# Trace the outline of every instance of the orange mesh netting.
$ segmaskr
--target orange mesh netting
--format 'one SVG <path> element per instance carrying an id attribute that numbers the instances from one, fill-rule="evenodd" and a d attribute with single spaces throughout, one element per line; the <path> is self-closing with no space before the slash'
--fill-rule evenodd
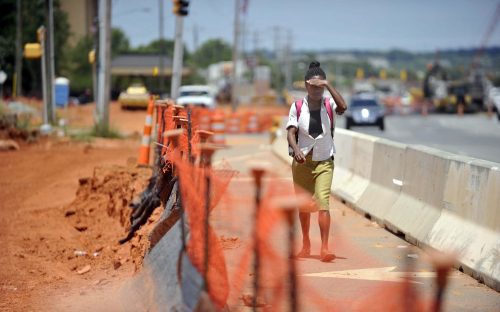
<path id="1" fill-rule="evenodd" d="M 205 253 L 206 239 L 207 198 L 210 200 L 209 211 L 211 211 L 217 204 L 225 191 L 234 172 L 228 169 L 220 170 L 214 170 L 210 168 L 199 167 L 179 156 L 171 158 L 179 178 L 182 201 L 182 206 L 187 217 L 187 223 L 189 227 L 189 238 L 187 244 L 187 248 L 188 254 L 191 260 L 200 273 L 205 274 L 205 264 L 206 258 Z M 216 235 L 210 225 L 208 228 L 208 262 L 207 285 L 210 297 L 218 308 L 222 308 L 226 302 L 229 289 L 225 262 L 221 247 Z"/>
<path id="2" fill-rule="evenodd" d="M 158 134 L 158 142 L 163 145 L 162 146 L 161 155 L 166 155 L 167 153 L 167 142 L 166 138 L 163 137 L 163 133 L 161 131 L 163 128 L 163 132 L 166 131 L 173 130 L 175 127 L 173 120 L 173 109 L 172 105 L 169 105 L 165 108 L 162 107 L 160 111 L 161 115 L 157 122 L 158 126 L 157 128 L 159 133 Z"/>

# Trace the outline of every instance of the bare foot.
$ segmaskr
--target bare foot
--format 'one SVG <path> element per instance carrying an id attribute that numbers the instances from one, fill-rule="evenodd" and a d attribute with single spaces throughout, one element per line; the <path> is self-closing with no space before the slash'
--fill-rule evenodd
<path id="1" fill-rule="evenodd" d="M 294 257 L 299 258 L 305 258 L 310 257 L 311 251 L 310 253 L 310 248 L 304 248 Z"/>
<path id="2" fill-rule="evenodd" d="M 325 262 L 330 262 L 334 260 L 335 259 L 335 255 L 331 252 L 327 250 L 321 250 L 320 257 L 320 261 Z"/>

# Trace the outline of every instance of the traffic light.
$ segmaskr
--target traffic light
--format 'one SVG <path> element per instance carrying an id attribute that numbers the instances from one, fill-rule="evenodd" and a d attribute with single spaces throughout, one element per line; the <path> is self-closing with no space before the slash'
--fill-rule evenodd
<path id="1" fill-rule="evenodd" d="M 173 0 L 173 13 L 178 16 L 186 16 L 188 15 L 188 11 L 189 1 L 187 0 Z"/>
<path id="2" fill-rule="evenodd" d="M 24 57 L 28 59 L 36 59 L 41 57 L 42 53 L 41 45 L 38 43 L 26 43 L 24 49 Z"/>
<path id="3" fill-rule="evenodd" d="M 95 49 L 92 49 L 90 52 L 89 50 L 88 57 L 89 64 L 94 64 L 95 62 Z"/>

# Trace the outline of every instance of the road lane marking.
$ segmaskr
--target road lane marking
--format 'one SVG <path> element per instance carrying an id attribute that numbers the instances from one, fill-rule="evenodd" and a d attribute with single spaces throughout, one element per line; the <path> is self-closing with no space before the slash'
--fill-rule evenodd
<path id="1" fill-rule="evenodd" d="M 391 180 L 393 181 L 393 184 L 400 186 L 404 185 L 403 184 L 403 181 L 396 179 Z"/>
<path id="2" fill-rule="evenodd" d="M 354 270 L 334 271 L 303 274 L 302 276 L 313 277 L 339 278 L 344 279 L 370 280 L 373 281 L 402 282 L 404 282 L 406 277 L 413 278 L 436 278 L 436 272 L 393 272 L 396 266 L 391 267 L 371 268 Z M 414 283 L 419 283 L 421 282 L 411 281 Z"/>

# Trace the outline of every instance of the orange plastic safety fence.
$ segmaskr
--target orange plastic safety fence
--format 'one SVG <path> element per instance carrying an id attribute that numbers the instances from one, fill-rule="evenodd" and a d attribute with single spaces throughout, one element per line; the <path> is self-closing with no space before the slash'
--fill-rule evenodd
<path id="1" fill-rule="evenodd" d="M 187 222 L 189 226 L 189 237 L 187 246 L 188 254 L 191 260 L 200 273 L 205 274 L 205 263 L 206 259 L 205 247 L 208 234 L 208 260 L 207 285 L 210 298 L 219 309 L 223 307 L 227 300 L 229 289 L 225 261 L 224 256 L 216 235 L 210 225 L 207 232 L 206 224 L 207 216 L 206 207 L 209 200 L 209 212 L 214 208 L 225 191 L 230 180 L 235 173 L 228 169 L 222 170 L 214 170 L 210 168 L 199 167 L 176 154 L 171 158 L 179 178 L 182 201 L 182 206 L 187 217 Z"/>
<path id="2" fill-rule="evenodd" d="M 172 105 L 168 105 L 166 109 L 163 110 L 163 115 L 159 125 L 159 130 L 163 128 L 165 132 L 166 131 L 173 130 L 175 127 L 173 120 L 173 109 Z M 161 154 L 163 157 L 167 152 L 167 144 L 168 144 L 167 140 L 164 136 L 163 138 L 163 133 L 160 134 L 160 140 L 159 140 L 162 145 L 162 149 Z"/>

